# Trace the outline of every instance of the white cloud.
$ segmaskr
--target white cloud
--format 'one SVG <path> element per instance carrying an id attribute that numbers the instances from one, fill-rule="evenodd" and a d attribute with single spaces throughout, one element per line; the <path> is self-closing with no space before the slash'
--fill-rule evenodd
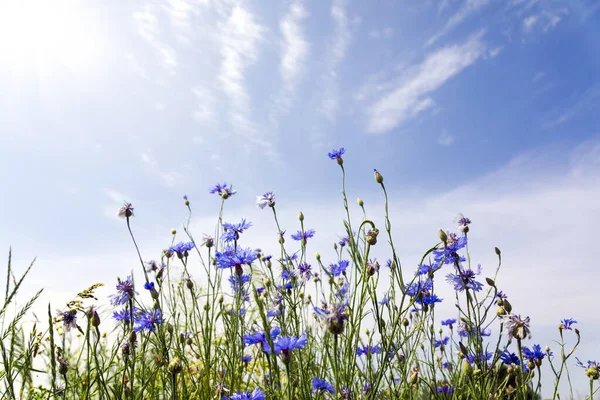
<path id="1" fill-rule="evenodd" d="M 133 18 L 138 30 L 138 34 L 152 47 L 157 55 L 161 59 L 164 69 L 171 74 L 175 74 L 178 66 L 176 51 L 170 46 L 164 43 L 160 38 L 161 32 L 159 22 L 159 18 L 156 16 L 158 11 L 154 5 L 149 4 L 145 4 L 144 9 L 133 14 Z"/>
<path id="2" fill-rule="evenodd" d="M 539 17 L 534 15 L 533 15 L 526 18 L 525 18 L 523 23 L 525 31 L 527 32 L 531 31 L 537 22 Z"/>
<path id="3" fill-rule="evenodd" d="M 446 24 L 442 30 L 429 39 L 426 45 L 429 46 L 433 45 L 436 42 L 442 37 L 448 33 L 458 25 L 464 20 L 471 15 L 477 12 L 485 6 L 491 1 L 489 0 L 466 0 L 465 2 L 457 12 L 451 16 Z"/>
<path id="4" fill-rule="evenodd" d="M 215 111 L 214 106 L 215 99 L 210 90 L 202 86 L 198 86 L 194 88 L 193 87 L 192 92 L 196 100 L 196 105 L 192 113 L 193 119 L 198 123 L 204 125 L 210 125 L 214 123 L 216 119 Z"/>
<path id="5" fill-rule="evenodd" d="M 393 33 L 393 28 L 391 27 L 387 27 L 381 30 L 376 29 L 369 32 L 369 37 L 373 39 L 385 38 L 389 38 L 392 37 Z"/>
<path id="6" fill-rule="evenodd" d="M 278 101 L 284 110 L 290 107 L 297 83 L 302 77 L 305 68 L 305 64 L 309 54 L 310 46 L 308 42 L 304 37 L 301 22 L 309 15 L 300 2 L 296 1 L 291 4 L 288 12 L 280 22 L 280 27 L 283 37 L 281 45 L 282 54 L 280 67 L 280 71 L 283 81 L 283 89 Z"/>
<path id="7" fill-rule="evenodd" d="M 445 131 L 443 131 L 441 135 L 438 137 L 437 142 L 439 145 L 443 146 L 447 146 L 451 145 L 454 141 L 454 137 L 449 134 Z"/>
<path id="8" fill-rule="evenodd" d="M 347 53 L 351 38 L 350 24 L 346 12 L 344 0 L 334 0 L 331 9 L 331 15 L 334 21 L 335 27 L 335 31 L 332 45 L 326 72 L 324 77 L 325 81 L 325 87 L 321 100 L 319 110 L 328 120 L 334 121 L 339 106 L 338 89 L 338 74 L 337 70 Z"/>
<path id="9" fill-rule="evenodd" d="M 368 120 L 367 129 L 370 133 L 383 133 L 389 131 L 408 119 L 431 107 L 435 102 L 428 96 L 443 85 L 450 79 L 472 64 L 483 55 L 486 47 L 481 39 L 482 34 L 478 34 L 470 38 L 465 44 L 448 46 L 438 50 L 428 56 L 415 70 L 413 74 L 400 82 L 395 88 L 369 107 L 367 111 Z"/>

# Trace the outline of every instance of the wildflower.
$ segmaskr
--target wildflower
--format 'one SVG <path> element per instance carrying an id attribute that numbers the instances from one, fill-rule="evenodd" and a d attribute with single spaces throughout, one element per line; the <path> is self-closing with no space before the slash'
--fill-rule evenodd
<path id="1" fill-rule="evenodd" d="M 117 293 L 110 296 L 112 306 L 115 306 L 127 304 L 134 296 L 138 294 L 134 289 L 134 285 L 131 276 L 128 276 L 126 280 L 121 281 L 118 277 L 118 284 L 116 285 Z"/>
<path id="2" fill-rule="evenodd" d="M 225 232 L 222 234 L 221 239 L 226 242 L 231 242 L 239 240 L 239 235 L 252 226 L 252 224 L 244 219 L 243 218 L 239 224 L 223 223 L 223 228 L 225 228 Z"/>
<path id="3" fill-rule="evenodd" d="M 231 395 L 231 397 L 224 397 L 223 400 L 264 400 L 266 399 L 266 395 L 260 388 L 256 388 L 250 393 L 249 391 L 243 392 L 238 392 L 236 393 Z"/>
<path id="4" fill-rule="evenodd" d="M 290 351 L 303 348 L 308 342 L 307 337 L 303 333 L 300 337 L 290 336 L 282 336 L 278 337 L 276 342 L 274 342 L 274 350 L 275 354 L 281 354 L 282 359 L 287 365 L 291 358 Z"/>
<path id="5" fill-rule="evenodd" d="M 582 363 L 577 357 L 577 366 L 584 368 L 586 368 L 586 376 L 592 380 L 596 380 L 600 379 L 600 363 L 596 361 L 589 361 L 587 362 L 587 366 Z"/>
<path id="6" fill-rule="evenodd" d="M 315 314 L 319 317 L 324 320 L 327 328 L 331 333 L 336 335 L 342 333 L 344 329 L 344 322 L 348 319 L 348 315 L 346 311 L 346 303 L 333 303 L 330 308 L 320 308 L 314 307 Z"/>
<path id="7" fill-rule="evenodd" d="M 367 383 L 364 384 L 366 385 L 364 385 L 362 390 L 364 394 L 368 393 L 371 390 L 372 386 L 368 381 Z"/>
<path id="8" fill-rule="evenodd" d="M 244 355 L 242 358 L 242 362 L 245 364 L 247 364 L 251 362 L 253 358 L 252 357 L 251 355 Z"/>
<path id="9" fill-rule="evenodd" d="M 312 381 L 312 385 L 313 389 L 312 392 L 314 394 L 322 394 L 327 393 L 334 394 L 335 390 L 334 386 L 330 383 L 322 379 L 315 377 L 314 377 Z"/>
<path id="10" fill-rule="evenodd" d="M 151 260 L 147 262 L 145 262 L 146 266 L 146 272 L 151 272 L 156 271 L 158 270 L 158 266 L 155 260 Z"/>
<path id="11" fill-rule="evenodd" d="M 315 233 L 315 229 L 310 229 L 304 232 L 300 231 L 299 231 L 295 234 L 291 234 L 292 239 L 296 240 L 297 241 L 302 241 L 306 242 L 306 240 L 313 237 Z"/>
<path id="12" fill-rule="evenodd" d="M 467 240 L 466 236 L 459 237 L 455 234 L 449 233 L 445 234 L 446 238 L 446 242 L 444 243 L 442 248 L 433 251 L 434 259 L 439 265 L 442 261 L 446 264 L 454 264 L 458 261 L 461 262 L 465 260 L 465 258 L 460 256 L 456 253 L 467 245 Z"/>
<path id="13" fill-rule="evenodd" d="M 347 236 L 345 237 L 344 237 L 338 242 L 339 246 L 343 248 L 345 245 L 349 244 L 350 240 L 351 239 Z"/>
<path id="14" fill-rule="evenodd" d="M 336 264 L 330 264 L 329 267 L 329 271 L 332 275 L 336 277 L 344 273 L 345 273 L 346 270 L 349 264 L 349 261 L 345 260 L 341 260 Z"/>
<path id="15" fill-rule="evenodd" d="M 153 310 L 139 313 L 135 316 L 134 321 L 136 325 L 133 330 L 137 332 L 144 330 L 149 330 L 147 331 L 153 332 L 156 330 L 156 326 L 162 324 L 164 321 L 160 309 L 153 309 Z"/>
<path id="16" fill-rule="evenodd" d="M 438 393 L 449 394 L 453 394 L 454 392 L 452 386 L 447 385 L 449 384 L 445 384 L 443 385 L 436 388 L 438 389 L 436 389 Z"/>
<path id="17" fill-rule="evenodd" d="M 133 211 L 134 209 L 131 203 L 129 203 L 125 202 L 123 206 L 118 209 L 117 213 L 118 217 L 130 219 L 128 218 L 134 215 Z"/>
<path id="18" fill-rule="evenodd" d="M 376 228 L 372 228 L 374 229 L 371 229 L 367 232 L 365 240 L 369 245 L 373 246 L 377 244 L 377 238 L 379 234 L 379 230 Z"/>
<path id="19" fill-rule="evenodd" d="M 434 294 L 430 294 L 432 295 L 428 295 L 417 297 L 415 301 L 416 303 L 426 305 L 432 305 L 439 302 L 443 302 L 441 301 L 444 299 L 438 298 L 438 296 Z"/>
<path id="20" fill-rule="evenodd" d="M 195 248 L 195 243 L 191 242 L 186 243 L 181 242 L 171 247 L 167 251 L 172 254 L 177 254 L 178 258 L 183 259 L 184 257 L 188 257 L 188 252 L 194 248 Z"/>
<path id="21" fill-rule="evenodd" d="M 268 342 L 265 332 L 255 332 L 248 334 L 243 335 L 243 343 L 247 346 L 255 344 L 261 344 L 263 347 L 263 351 L 269 353 L 271 349 Z M 273 327 L 270 331 L 271 340 L 275 340 L 281 332 L 281 329 L 278 327 Z"/>
<path id="22" fill-rule="evenodd" d="M 546 355 L 546 353 L 542 351 L 540 344 L 534 344 L 531 350 L 527 347 L 523 347 L 522 351 L 525 358 L 539 367 L 541 365 L 542 361 Z M 552 352 L 548 351 L 548 355 L 552 357 Z"/>
<path id="23" fill-rule="evenodd" d="M 383 176 L 375 169 L 374 170 L 374 177 L 376 182 L 380 184 L 382 184 L 384 179 L 383 180 Z"/>
<path id="24" fill-rule="evenodd" d="M 502 292 L 504 291 L 500 291 L 496 294 L 495 298 L 496 298 L 495 302 L 498 306 L 502 306 L 505 299 L 507 299 L 507 296 Z"/>
<path id="25" fill-rule="evenodd" d="M 447 345 L 449 341 L 449 337 L 447 336 L 440 340 L 436 340 L 435 343 L 435 348 L 441 347 Z"/>
<path id="26" fill-rule="evenodd" d="M 190 203 L 187 195 L 185 195 L 183 196 L 184 202 L 184 204 L 187 206 L 189 206 Z"/>
<path id="27" fill-rule="evenodd" d="M 420 265 L 418 271 L 417 270 L 417 275 L 427 275 L 432 272 L 436 271 L 439 267 L 437 264 L 433 264 L 429 265 L 425 264 L 421 264 L 423 265 Z"/>
<path id="28" fill-rule="evenodd" d="M 257 205 L 260 209 L 264 209 L 267 206 L 271 207 L 271 208 L 275 206 L 275 196 L 273 192 L 267 192 L 261 196 L 257 196 L 256 199 Z"/>
<path id="29" fill-rule="evenodd" d="M 388 293 L 387 292 L 379 303 L 381 305 L 388 305 L 391 299 L 391 295 Z"/>
<path id="30" fill-rule="evenodd" d="M 423 296 L 428 294 L 433 288 L 433 280 L 429 279 L 428 280 L 415 282 L 409 285 L 405 285 L 405 290 L 406 294 L 413 297 L 416 296 Z"/>
<path id="31" fill-rule="evenodd" d="M 309 280 L 312 276 L 311 265 L 306 263 L 302 263 L 298 265 L 298 269 L 301 277 L 305 281 Z"/>
<path id="32" fill-rule="evenodd" d="M 479 291 L 483 288 L 483 284 L 479 282 L 475 281 L 475 276 L 481 274 L 481 266 L 479 264 L 477 273 L 470 269 L 466 269 L 461 271 L 457 274 L 447 274 L 446 277 L 447 282 L 454 285 L 454 290 L 459 291 L 463 291 L 467 289 L 470 289 L 474 291 Z"/>
<path id="33" fill-rule="evenodd" d="M 514 338 L 520 340 L 524 339 L 530 335 L 530 328 L 529 330 L 530 318 L 528 317 L 523 318 L 519 315 L 510 314 L 503 317 L 505 321 L 505 327 L 507 335 Z"/>
<path id="34" fill-rule="evenodd" d="M 380 267 L 380 266 L 379 262 L 375 259 L 371 260 L 372 259 L 369 259 L 367 265 L 367 274 L 370 276 L 372 276 L 379 271 Z"/>
<path id="35" fill-rule="evenodd" d="M 461 231 L 462 232 L 467 233 L 469 230 L 468 225 L 472 224 L 471 223 L 471 220 L 463 215 L 462 213 L 459 213 L 456 219 L 457 227 L 457 229 Z"/>
<path id="36" fill-rule="evenodd" d="M 227 186 L 227 182 L 225 182 L 221 184 L 217 183 L 210 191 L 211 195 L 217 193 L 224 200 L 230 197 L 236 193 L 236 190 L 233 189 L 232 185 Z"/>
<path id="37" fill-rule="evenodd" d="M 235 294 L 239 295 L 241 299 L 242 297 L 246 301 L 250 301 L 250 297 L 248 292 L 244 285 L 250 282 L 251 278 L 247 273 L 242 275 L 231 275 L 228 279 Z"/>
<path id="38" fill-rule="evenodd" d="M 382 351 L 381 347 L 377 345 L 378 346 L 374 346 L 368 345 L 367 346 L 359 347 L 357 350 L 357 356 L 360 356 L 365 355 L 369 356 L 372 354 L 380 354 Z"/>
<path id="39" fill-rule="evenodd" d="M 128 309 L 128 308 L 121 309 L 123 310 L 113 312 L 113 317 L 116 321 L 121 322 L 129 323 L 130 321 L 130 313 Z M 138 311 L 134 306 L 132 314 L 134 314 L 135 315 Z"/>
<path id="40" fill-rule="evenodd" d="M 559 327 L 559 329 L 570 330 L 572 330 L 571 325 L 577 323 L 577 321 L 573 319 L 563 319 L 560 324 Z"/>
<path id="41" fill-rule="evenodd" d="M 452 327 L 456 322 L 458 320 L 454 319 L 448 319 L 441 321 L 441 325 L 444 326 L 449 326 L 451 330 L 452 328 Z"/>
<path id="42" fill-rule="evenodd" d="M 73 309 L 71 309 L 64 312 L 63 312 L 59 310 L 58 313 L 62 316 L 60 317 L 63 323 L 63 325 L 66 331 L 70 331 L 71 328 L 76 328 L 77 326 L 76 319 L 77 321 L 77 310 Z"/>
<path id="43" fill-rule="evenodd" d="M 217 268 L 240 268 L 244 265 L 249 265 L 257 259 L 257 256 L 255 252 L 249 248 L 237 248 L 236 250 L 231 246 L 227 246 L 224 251 L 215 253 L 216 263 Z"/>
<path id="44" fill-rule="evenodd" d="M 507 350 L 505 350 L 500 356 L 501 361 L 505 364 L 508 365 L 514 364 L 515 365 L 520 365 L 520 361 L 519 356 L 514 353 L 511 353 Z"/>
<path id="45" fill-rule="evenodd" d="M 340 148 L 339 150 L 335 150 L 335 149 L 331 152 L 328 153 L 329 158 L 333 160 L 337 160 L 337 161 L 339 165 L 343 165 L 343 161 L 342 156 L 345 152 L 345 148 Z"/>

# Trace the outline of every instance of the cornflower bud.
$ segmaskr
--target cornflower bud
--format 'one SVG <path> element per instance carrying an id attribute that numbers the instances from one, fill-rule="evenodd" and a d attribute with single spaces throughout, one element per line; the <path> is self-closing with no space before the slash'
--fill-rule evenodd
<path id="1" fill-rule="evenodd" d="M 174 228 L 171 229 L 171 234 L 174 235 L 177 233 L 176 229 Z"/>
<path id="2" fill-rule="evenodd" d="M 361 198 L 357 198 L 357 202 L 360 207 L 363 207 L 364 206 L 364 202 Z"/>
<path id="3" fill-rule="evenodd" d="M 316 256 L 317 261 L 320 261 L 321 257 L 319 253 L 317 251 Z"/>
<path id="4" fill-rule="evenodd" d="M 439 231 L 439 237 L 441 241 L 445 244 L 447 243 L 448 237 L 445 231 L 441 229 Z"/>
<path id="5" fill-rule="evenodd" d="M 304 216 L 302 212 L 299 212 L 299 213 L 298 217 L 299 221 L 303 222 L 304 220 Z"/>
<path id="6" fill-rule="evenodd" d="M 376 182 L 380 184 L 382 184 L 384 179 L 383 180 L 383 176 L 375 169 L 374 170 L 374 177 Z"/>
<path id="7" fill-rule="evenodd" d="M 178 357 L 174 357 L 169 364 L 167 368 L 167 369 L 171 374 L 175 375 L 181 372 L 183 368 L 182 362 L 180 358 Z"/>

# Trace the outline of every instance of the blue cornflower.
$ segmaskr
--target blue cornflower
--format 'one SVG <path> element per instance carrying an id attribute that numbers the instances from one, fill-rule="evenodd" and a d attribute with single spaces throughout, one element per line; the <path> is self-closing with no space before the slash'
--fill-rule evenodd
<path id="1" fill-rule="evenodd" d="M 303 333 L 300 337 L 291 336 L 287 337 L 283 336 L 278 337 L 276 342 L 274 342 L 274 350 L 276 354 L 282 353 L 285 355 L 291 351 L 297 349 L 301 349 L 306 345 L 308 341 L 306 336 Z"/>
<path id="2" fill-rule="evenodd" d="M 129 323 L 130 321 L 130 313 L 128 309 L 128 308 L 121 309 L 123 310 L 113 312 L 113 317 L 116 321 Z M 138 311 L 134 306 L 132 314 L 135 316 Z"/>
<path id="3" fill-rule="evenodd" d="M 211 195 L 216 193 L 220 195 L 224 200 L 230 197 L 236 193 L 236 190 L 234 190 L 231 184 L 228 188 L 226 182 L 222 183 L 223 184 L 217 183 L 210 191 Z"/>
<path id="4" fill-rule="evenodd" d="M 147 330 L 151 332 L 155 332 L 156 326 L 162 324 L 164 321 L 160 309 L 152 309 L 154 310 L 139 313 L 134 317 L 134 321 L 136 325 L 133 330 L 137 332 L 143 330 Z"/>
<path id="5" fill-rule="evenodd" d="M 301 278 L 306 281 L 312 277 L 311 265 L 306 263 L 302 263 L 298 265 L 298 268 Z"/>
<path id="6" fill-rule="evenodd" d="M 246 364 L 248 364 L 253 359 L 251 355 L 244 355 L 242 358 L 242 362 Z"/>
<path id="7" fill-rule="evenodd" d="M 447 385 L 449 384 L 445 384 L 442 386 L 440 386 L 436 389 L 438 393 L 449 394 L 453 394 L 454 392 L 452 386 Z"/>
<path id="8" fill-rule="evenodd" d="M 251 277 L 247 273 L 242 275 L 233 275 L 229 276 L 228 280 L 231 285 L 232 289 L 235 294 L 239 294 L 241 298 L 242 298 L 246 301 L 250 301 L 250 297 L 247 288 L 243 286 L 251 281 Z"/>
<path id="9" fill-rule="evenodd" d="M 466 289 L 470 289 L 474 291 L 479 291 L 483 288 L 483 284 L 479 282 L 475 281 L 475 276 L 481 274 L 481 265 L 478 266 L 478 271 L 476 272 L 470 269 L 466 269 L 456 274 L 447 274 L 446 277 L 447 282 L 454 285 L 454 290 L 459 291 L 463 291 Z"/>
<path id="10" fill-rule="evenodd" d="M 500 356 L 501 361 L 505 364 L 509 365 L 513 364 L 518 365 L 520 365 L 520 361 L 519 356 L 514 353 L 511 353 L 507 350 L 505 350 Z"/>
<path id="11" fill-rule="evenodd" d="M 312 381 L 312 386 L 313 388 L 312 393 L 315 394 L 320 394 L 327 393 L 334 394 L 335 390 L 334 386 L 330 383 L 322 379 L 315 377 L 314 377 Z"/>
<path id="12" fill-rule="evenodd" d="M 227 223 L 223 223 L 223 228 L 225 228 L 225 232 L 222 234 L 221 239 L 225 242 L 231 242 L 239 240 L 239 235 L 252 226 L 252 223 L 248 222 L 243 218 L 240 223 L 236 224 Z"/>
<path id="13" fill-rule="evenodd" d="M 442 340 L 436 340 L 435 343 L 435 348 L 437 348 L 443 345 L 447 345 L 449 341 L 449 337 L 445 336 Z"/>
<path id="14" fill-rule="evenodd" d="M 259 388 L 255 388 L 253 392 L 245 391 L 247 392 L 238 392 L 234 394 L 231 395 L 231 397 L 224 397 L 223 400 L 265 400 L 266 398 L 266 394 Z"/>
<path id="15" fill-rule="evenodd" d="M 261 344 L 263 348 L 263 351 L 268 353 L 270 352 L 270 348 L 265 332 L 254 332 L 249 334 L 243 335 L 243 343 L 247 346 L 255 344 Z M 271 340 L 275 340 L 281 332 L 281 329 L 278 327 L 273 327 L 270 331 Z"/>
<path id="16" fill-rule="evenodd" d="M 500 291 L 496 294 L 494 304 L 498 304 L 498 301 L 502 301 L 507 298 L 506 294 L 503 293 L 503 291 Z"/>
<path id="17" fill-rule="evenodd" d="M 343 238 L 338 242 L 338 243 L 340 247 L 344 247 L 345 245 L 349 244 L 350 240 L 348 236 L 347 236 Z"/>
<path id="18" fill-rule="evenodd" d="M 134 208 L 131 203 L 125 202 L 124 201 L 124 205 L 118 209 L 117 214 L 119 217 L 129 219 L 129 217 L 134 216 Z"/>
<path id="19" fill-rule="evenodd" d="M 183 243 L 185 242 L 179 242 L 179 243 L 170 247 L 167 251 L 172 254 L 175 254 L 181 259 L 188 256 L 188 252 L 194 248 L 195 248 L 195 244 L 192 242 Z"/>
<path id="20" fill-rule="evenodd" d="M 457 320 L 455 319 L 447 319 L 442 321 L 441 320 L 441 325 L 444 326 L 449 326 L 451 328 L 453 327 L 451 326 L 455 324 Z"/>
<path id="21" fill-rule="evenodd" d="M 391 295 L 388 293 L 386 293 L 383 298 L 379 302 L 380 305 L 388 305 L 391 299 Z"/>
<path id="22" fill-rule="evenodd" d="M 341 157 L 345 152 L 345 147 L 344 149 L 343 147 L 338 150 L 335 149 L 328 153 L 329 158 L 333 160 L 336 160 L 341 158 Z"/>
<path id="23" fill-rule="evenodd" d="M 474 363 L 479 359 L 479 361 L 488 361 L 493 358 L 493 354 L 491 353 L 486 351 L 485 353 L 481 353 L 477 356 L 476 356 L 472 354 L 468 354 L 466 357 L 469 362 L 469 363 L 473 364 Z"/>
<path id="24" fill-rule="evenodd" d="M 357 348 L 357 356 L 360 356 L 365 355 L 369 356 L 372 354 L 380 354 L 382 350 L 380 346 L 374 346 L 368 345 L 361 347 Z"/>
<path id="25" fill-rule="evenodd" d="M 600 379 L 600 363 L 597 361 L 590 361 L 592 360 L 587 361 L 587 366 L 582 363 L 578 358 L 576 358 L 577 362 L 577 366 L 581 367 L 586 369 L 586 376 L 592 380 L 596 380 Z"/>
<path id="26" fill-rule="evenodd" d="M 257 205 L 260 209 L 264 209 L 266 206 L 273 207 L 275 206 L 275 196 L 273 192 L 267 192 L 261 196 L 257 196 L 256 200 L 257 204 Z"/>
<path id="27" fill-rule="evenodd" d="M 531 350 L 527 347 L 523 347 L 522 351 L 525 358 L 529 361 L 534 363 L 539 366 L 541 365 L 542 361 L 547 354 L 542 350 L 540 344 L 534 344 Z M 554 355 L 549 350 L 548 355 L 550 356 Z"/>
<path id="28" fill-rule="evenodd" d="M 152 290 L 155 289 L 155 283 L 153 282 L 146 282 L 144 285 L 144 289 L 148 290 Z"/>
<path id="29" fill-rule="evenodd" d="M 291 238 L 297 241 L 306 240 L 313 237 L 315 233 L 315 229 L 310 229 L 304 232 L 300 231 L 299 231 L 295 234 L 291 234 Z"/>
<path id="30" fill-rule="evenodd" d="M 329 271 L 332 275 L 337 277 L 345 272 L 349 264 L 349 261 L 345 260 L 341 260 L 336 264 L 330 264 L 329 267 Z"/>
<path id="31" fill-rule="evenodd" d="M 453 264 L 457 261 L 464 261 L 465 259 L 456 253 L 467 245 L 467 237 L 465 236 L 458 237 L 455 233 L 448 233 L 447 235 L 448 239 L 447 240 L 446 245 L 439 249 L 433 250 L 434 259 L 439 265 L 443 260 L 445 264 Z"/>
<path id="32" fill-rule="evenodd" d="M 115 306 L 127 304 L 134 296 L 138 294 L 134 289 L 134 285 L 131 276 L 128 276 L 126 280 L 121 281 L 118 277 L 118 282 L 116 286 L 117 292 L 116 294 L 110 296 L 111 305 Z"/>
<path id="33" fill-rule="evenodd" d="M 530 319 L 528 316 L 522 319 L 520 315 L 509 314 L 501 317 L 505 322 L 505 326 L 506 334 L 510 337 L 523 340 L 530 335 Z"/>
<path id="34" fill-rule="evenodd" d="M 561 329 L 568 330 L 572 330 L 571 325 L 572 325 L 578 322 L 577 321 L 573 319 L 563 319 L 560 324 L 559 327 Z"/>
<path id="35" fill-rule="evenodd" d="M 225 268 L 240 267 L 244 265 L 250 264 L 256 260 L 257 256 L 255 251 L 248 248 L 244 249 L 238 247 L 235 251 L 232 246 L 227 246 L 222 252 L 218 252 L 215 254 L 216 262 L 218 268 Z"/>
<path id="36" fill-rule="evenodd" d="M 417 275 L 426 275 L 438 269 L 440 267 L 436 264 L 433 264 L 429 265 L 425 264 L 421 264 L 423 265 L 420 265 L 418 271 L 417 270 Z"/>
<path id="37" fill-rule="evenodd" d="M 438 297 L 437 295 L 433 294 L 429 295 L 426 295 L 422 297 L 418 296 L 415 300 L 416 303 L 428 305 L 432 305 L 439 302 L 442 302 L 443 299 L 439 298 Z"/>
<path id="38" fill-rule="evenodd" d="M 428 280 L 415 282 L 409 285 L 406 285 L 405 288 L 406 294 L 410 296 L 415 296 L 423 294 L 424 295 L 431 291 L 433 288 L 433 280 L 429 279 Z"/>
<path id="39" fill-rule="evenodd" d="M 58 312 L 63 323 L 63 325 L 66 331 L 70 331 L 71 328 L 76 328 L 77 326 L 76 319 L 77 321 L 77 310 L 73 309 L 71 309 L 64 312 L 58 310 Z"/>

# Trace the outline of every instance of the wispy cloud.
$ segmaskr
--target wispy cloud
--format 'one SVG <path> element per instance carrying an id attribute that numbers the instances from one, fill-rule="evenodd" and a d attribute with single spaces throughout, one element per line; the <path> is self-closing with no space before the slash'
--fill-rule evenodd
<path id="1" fill-rule="evenodd" d="M 193 119 L 198 123 L 202 125 L 212 125 L 216 120 L 216 114 L 214 109 L 214 105 L 215 99 L 211 92 L 207 87 L 198 86 L 194 88 L 193 87 L 192 92 L 196 100 L 196 106 L 193 111 L 192 114 Z"/>
<path id="2" fill-rule="evenodd" d="M 219 30 L 221 37 L 221 48 L 220 52 L 222 60 L 218 78 L 222 85 L 222 89 L 232 103 L 229 112 L 229 119 L 236 133 L 242 135 L 246 141 L 248 150 L 250 144 L 261 146 L 269 151 L 269 155 L 274 156 L 272 152 L 272 144 L 259 135 L 254 122 L 251 117 L 251 99 L 245 84 L 245 73 L 248 67 L 258 59 L 259 52 L 258 45 L 267 29 L 257 22 L 253 14 L 240 6 L 234 6 L 226 22 L 219 24 Z"/>
<path id="3" fill-rule="evenodd" d="M 367 129 L 369 133 L 386 133 L 408 119 L 433 106 L 434 102 L 429 95 L 484 55 L 486 47 L 482 40 L 483 33 L 480 33 L 471 37 L 468 41 L 461 45 L 448 46 L 438 50 L 431 54 L 416 68 L 414 73 L 401 81 L 394 90 L 384 96 L 369 107 L 367 111 L 368 122 Z"/>
<path id="4" fill-rule="evenodd" d="M 538 16 L 532 15 L 534 16 L 530 16 L 524 19 L 523 23 L 524 29 L 527 32 L 531 31 L 537 22 L 539 18 Z"/>
<path id="5" fill-rule="evenodd" d="M 156 159 L 152 155 L 148 153 L 142 153 L 140 157 L 148 172 L 157 177 L 162 185 L 166 187 L 172 187 L 178 184 L 182 180 L 182 175 L 176 172 L 172 171 L 164 171 L 160 166 Z"/>
<path id="6" fill-rule="evenodd" d="M 159 10 L 153 4 L 145 4 L 143 10 L 134 13 L 133 18 L 139 34 L 154 50 L 157 55 L 162 61 L 162 65 L 167 72 L 171 74 L 175 74 L 178 66 L 177 57 L 174 48 L 166 44 L 160 37 L 161 32 L 160 29 L 159 19 L 157 15 Z"/>
<path id="7" fill-rule="evenodd" d="M 330 121 L 334 120 L 339 106 L 338 89 L 338 67 L 345 57 L 351 40 L 350 22 L 347 16 L 344 0 L 333 0 L 331 11 L 331 16 L 333 19 L 335 27 L 335 31 L 327 68 L 325 75 L 325 88 L 320 102 L 319 111 Z"/>
<path id="8" fill-rule="evenodd" d="M 570 98 L 569 101 L 569 105 L 561 109 L 556 109 L 552 110 L 547 120 L 543 125 L 547 128 L 551 128 L 561 124 L 565 123 L 581 113 L 597 109 L 600 104 L 600 84 L 598 84 L 588 88 L 584 92 Z M 558 113 L 559 117 L 555 117 Z"/>
<path id="9" fill-rule="evenodd" d="M 444 130 L 441 135 L 437 138 L 437 143 L 442 146 L 447 146 L 451 145 L 454 141 L 454 137 L 449 134 L 448 133 L 448 132 Z"/>
<path id="10" fill-rule="evenodd" d="M 290 106 L 292 102 L 297 83 L 303 76 L 306 61 L 310 50 L 310 46 L 304 35 L 301 23 L 308 15 L 308 13 L 300 1 L 296 1 L 291 4 L 288 12 L 282 19 L 279 25 L 283 38 L 281 45 L 281 58 L 280 71 L 283 81 L 283 87 L 282 92 L 277 100 L 282 109 L 287 110 Z"/>
<path id="11" fill-rule="evenodd" d="M 433 45 L 436 42 L 442 37 L 451 31 L 468 17 L 473 14 L 480 10 L 490 2 L 490 0 L 466 0 L 456 13 L 453 14 L 449 19 L 444 28 L 429 39 L 426 45 L 429 46 Z"/>
<path id="12" fill-rule="evenodd" d="M 391 27 L 386 27 L 383 29 L 375 29 L 370 31 L 369 33 L 369 37 L 373 39 L 388 38 L 392 37 L 393 33 L 393 28 Z"/>

